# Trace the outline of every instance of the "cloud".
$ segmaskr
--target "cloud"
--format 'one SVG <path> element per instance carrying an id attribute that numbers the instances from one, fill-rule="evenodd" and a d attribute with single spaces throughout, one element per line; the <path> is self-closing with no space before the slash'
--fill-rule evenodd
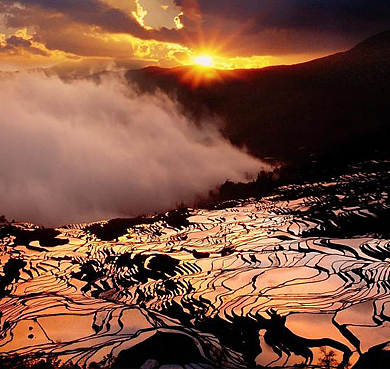
<path id="1" fill-rule="evenodd" d="M 120 35 L 129 35 L 137 39 L 139 43 L 155 40 L 161 43 L 163 48 L 167 50 L 163 43 L 174 43 L 196 52 L 200 49 L 209 49 L 225 57 L 284 56 L 286 61 L 308 59 L 347 49 L 369 36 L 390 28 L 390 8 L 388 0 L 212 0 L 172 0 L 172 12 L 168 17 L 158 1 L 146 1 L 141 3 L 148 12 L 144 20 L 146 25 L 158 25 L 153 28 L 143 27 L 132 14 L 137 10 L 136 0 L 62 0 L 0 0 L 0 12 L 4 13 L 4 25 L 15 29 L 28 28 L 34 33 L 34 41 L 39 42 L 52 51 L 58 50 L 86 57 L 132 58 L 137 56 L 115 39 Z M 185 26 L 180 29 L 175 29 L 173 16 L 180 13 L 180 23 Z M 169 24 L 173 27 L 166 28 L 157 26 Z M 157 60 L 170 59 L 166 55 Z M 304 57 L 294 59 L 294 55 L 300 55 Z"/>
<path id="2" fill-rule="evenodd" d="M 28 47 L 32 45 L 31 41 L 25 39 L 21 37 L 13 36 L 12 36 L 7 39 L 7 45 L 15 47 L 21 46 L 19 47 Z"/>
<path id="3" fill-rule="evenodd" d="M 22 50 L 32 54 L 43 56 L 48 56 L 49 54 L 43 50 L 40 49 L 34 46 L 31 40 L 13 35 L 5 40 L 4 44 L 0 44 L 0 53 L 4 53 L 4 52 L 12 54 L 19 54 Z"/>
<path id="4" fill-rule="evenodd" d="M 300 53 L 317 51 L 321 52 L 344 48 L 349 48 L 366 37 L 390 28 L 390 6 L 388 0 L 276 0 L 182 0 L 175 0 L 176 5 L 182 8 L 184 15 L 183 24 L 195 28 L 201 26 L 203 34 L 213 35 L 219 25 L 221 35 L 234 36 L 229 46 L 239 52 L 241 56 L 246 55 L 279 55 L 289 53 Z"/>
<path id="5" fill-rule="evenodd" d="M 146 35 L 146 30 L 137 23 L 135 19 L 120 9 L 114 8 L 98 0 L 68 0 L 64 1 L 54 0 L 20 0 L 16 2 L 26 7 L 28 12 L 31 8 L 37 10 L 37 9 L 43 12 L 60 13 L 67 16 L 71 21 L 100 27 L 105 30 L 111 32 L 124 32 L 141 36 Z M 6 3 L 15 4 L 15 1 L 3 0 Z M 18 8 L 12 10 L 16 11 Z M 12 19 L 12 12 L 10 16 Z"/>
<path id="6" fill-rule="evenodd" d="M 186 11 L 193 12 L 195 7 L 201 14 L 244 22 L 250 21 L 251 25 L 248 29 L 249 33 L 269 29 L 292 29 L 296 30 L 303 29 L 314 31 L 336 30 L 341 32 L 361 30 L 362 25 L 372 25 L 390 26 L 390 8 L 388 0 L 373 0 L 369 1 L 363 0 L 270 0 L 216 0 L 212 1 L 204 0 L 175 0 L 176 5 L 180 6 Z"/>
<path id="7" fill-rule="evenodd" d="M 160 44 L 159 49 L 168 54 L 171 44 L 165 44 L 161 41 L 176 42 L 183 38 L 175 29 L 162 28 L 155 30 L 147 30 L 136 21 L 128 11 L 131 7 L 132 1 L 128 2 L 126 9 L 114 8 L 112 4 L 97 0 L 77 1 L 66 1 L 42 0 L 34 1 L 24 0 L 20 2 L 23 6 L 17 6 L 14 1 L 7 1 L 8 5 L 3 10 L 4 16 L 3 21 L 5 26 L 12 30 L 27 29 L 33 40 L 41 44 L 50 51 L 59 51 L 83 57 L 104 57 L 116 59 L 125 59 L 137 57 L 134 45 L 143 43 L 147 46 L 156 39 Z"/>
<path id="8" fill-rule="evenodd" d="M 32 221 L 50 226 L 73 222 L 87 221 L 163 211 L 174 207 L 182 201 L 190 203 L 227 179 L 236 181 L 245 179 L 266 167 L 263 163 L 227 143 L 210 125 L 205 124 L 198 129 L 180 114 L 175 103 L 163 95 L 138 95 L 129 87 L 119 80 L 109 79 L 98 85 L 90 81 L 80 81 L 65 83 L 56 78 L 21 74 L 12 79 L 0 79 L 0 98 L 2 105 L 0 112 L 1 129 L 0 142 L 0 212 L 10 218 Z"/>
<path id="9" fill-rule="evenodd" d="M 53 15 L 57 19 L 65 17 L 68 22 L 86 25 L 94 27 L 99 27 L 102 31 L 112 33 L 125 33 L 141 39 L 147 40 L 152 39 L 163 41 L 178 41 L 182 39 L 180 30 L 163 28 L 156 30 L 149 30 L 140 25 L 134 17 L 123 9 L 114 7 L 108 3 L 98 0 L 68 0 L 64 1 L 54 0 L 21 0 L 17 1 L 11 0 L 3 0 L 1 1 L 10 5 L 21 4 L 23 8 L 16 6 L 8 8 L 5 20 L 7 25 L 13 27 L 24 27 L 28 24 L 36 26 L 38 30 L 41 30 L 46 22 L 42 23 L 36 18 L 48 18 L 49 22 L 53 19 Z M 134 9 L 136 9 L 135 0 L 132 0 L 128 2 L 134 5 Z M 58 14 L 63 15 L 58 18 Z"/>

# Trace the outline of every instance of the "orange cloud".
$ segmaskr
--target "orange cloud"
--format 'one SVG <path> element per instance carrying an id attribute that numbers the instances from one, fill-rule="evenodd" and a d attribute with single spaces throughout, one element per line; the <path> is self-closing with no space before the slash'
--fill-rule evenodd
<path id="1" fill-rule="evenodd" d="M 0 32 L 5 33 L 0 45 L 1 58 L 0 67 L 13 61 L 19 65 L 24 58 L 26 65 L 48 64 L 75 58 L 104 58 L 115 61 L 136 60 L 138 65 L 156 65 L 171 66 L 191 63 L 196 54 L 211 54 L 215 61 L 215 67 L 223 69 L 261 67 L 274 64 L 284 64 L 302 61 L 348 48 L 363 37 L 362 32 L 367 36 L 383 25 L 390 14 L 386 9 L 384 0 L 375 0 L 382 12 L 376 14 L 369 2 L 355 1 L 352 13 L 334 3 L 330 4 L 327 0 L 303 0 L 298 3 L 287 0 L 281 0 L 276 3 L 271 0 L 246 0 L 245 2 L 228 0 L 81 0 L 2 0 L 0 4 Z M 341 30 L 340 18 L 332 20 L 330 16 L 344 15 L 350 31 Z M 332 21 L 325 24 L 319 17 L 319 9 L 324 11 L 325 18 Z M 27 37 L 15 35 L 19 29 L 29 30 Z M 364 27 L 365 21 L 362 13 L 371 15 L 370 24 Z M 299 14 L 311 15 L 300 20 Z M 314 1 L 317 6 L 311 6 Z"/>

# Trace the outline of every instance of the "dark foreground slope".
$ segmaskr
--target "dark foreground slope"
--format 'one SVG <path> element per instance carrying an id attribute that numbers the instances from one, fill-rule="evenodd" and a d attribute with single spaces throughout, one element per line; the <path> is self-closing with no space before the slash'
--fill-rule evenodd
<path id="1" fill-rule="evenodd" d="M 370 38 L 348 51 L 298 65 L 273 67 L 261 69 L 210 72 L 215 75 L 210 78 L 203 78 L 191 67 L 181 67 L 172 69 L 152 68 L 127 72 L 126 78 L 136 83 L 142 91 L 153 91 L 158 88 L 177 98 L 187 113 L 196 119 L 200 119 L 208 114 L 219 116 L 225 122 L 221 132 L 234 144 L 248 147 L 253 154 L 262 157 L 272 156 L 279 160 L 293 160 L 305 158 L 312 154 L 340 156 L 369 153 L 373 150 L 387 150 L 389 133 L 390 103 L 390 30 Z"/>

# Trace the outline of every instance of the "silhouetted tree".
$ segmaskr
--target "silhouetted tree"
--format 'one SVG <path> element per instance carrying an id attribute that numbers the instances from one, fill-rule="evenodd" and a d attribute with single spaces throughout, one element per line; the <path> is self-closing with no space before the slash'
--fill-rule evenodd
<path id="1" fill-rule="evenodd" d="M 328 369 L 337 367 L 338 365 L 338 363 L 336 359 L 335 358 L 335 352 L 336 351 L 332 350 L 327 351 L 326 347 L 322 346 L 320 349 L 322 355 L 323 356 L 318 359 L 319 366 L 320 365 L 323 367 Z"/>

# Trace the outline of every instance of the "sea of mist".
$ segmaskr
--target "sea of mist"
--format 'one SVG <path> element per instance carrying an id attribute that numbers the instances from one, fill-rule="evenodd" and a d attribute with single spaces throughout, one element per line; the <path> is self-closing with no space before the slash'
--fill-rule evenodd
<path id="1" fill-rule="evenodd" d="M 108 77 L 98 84 L 88 80 L 65 82 L 58 78 L 26 73 L 0 80 L 0 213 L 11 219 L 34 222 L 46 226 L 57 226 L 73 222 L 81 222 L 165 211 L 174 208 L 182 202 L 189 204 L 226 180 L 243 181 L 250 179 L 261 170 L 267 169 L 267 165 L 225 141 L 209 121 L 196 126 L 182 115 L 176 103 L 163 94 L 140 95 L 120 77 Z"/>

